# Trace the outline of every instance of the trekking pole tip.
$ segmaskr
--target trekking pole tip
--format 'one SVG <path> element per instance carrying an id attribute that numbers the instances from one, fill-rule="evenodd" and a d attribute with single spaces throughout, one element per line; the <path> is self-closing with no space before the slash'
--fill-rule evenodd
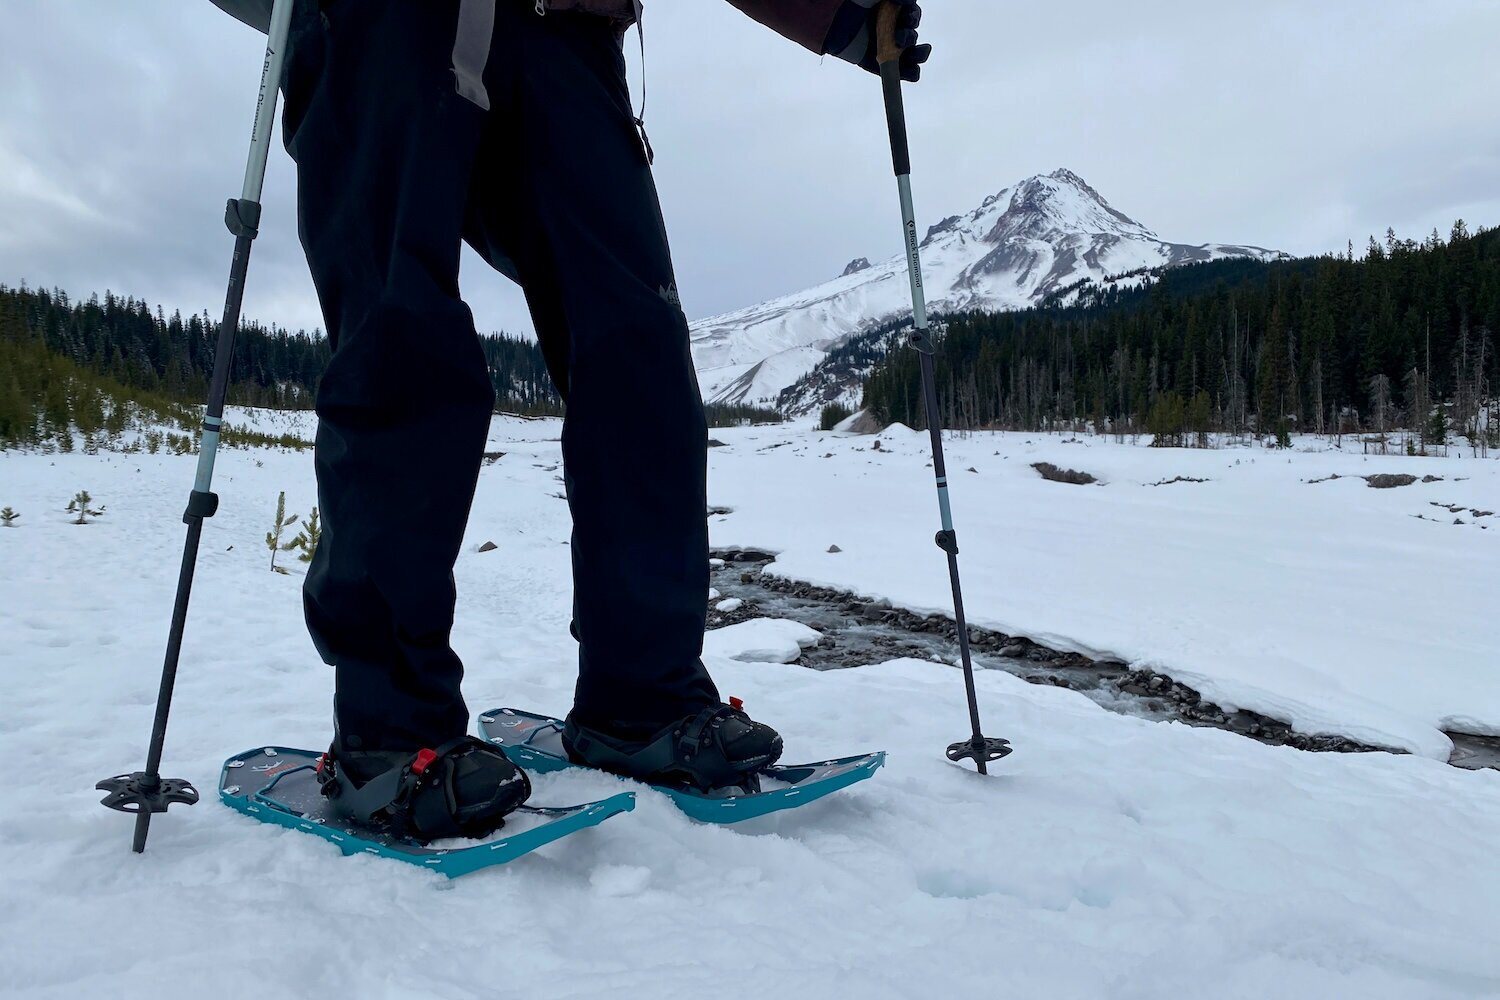
<path id="1" fill-rule="evenodd" d="M 1013 749 L 1007 739 L 975 735 L 971 738 L 950 744 L 946 752 L 948 760 L 958 763 L 966 759 L 973 759 L 980 773 L 986 773 L 985 765 L 1001 759 L 1010 754 Z"/>

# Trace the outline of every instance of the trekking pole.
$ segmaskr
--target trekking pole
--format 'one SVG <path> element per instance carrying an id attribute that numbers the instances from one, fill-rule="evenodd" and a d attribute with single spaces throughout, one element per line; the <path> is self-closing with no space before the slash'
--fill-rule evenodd
<path id="1" fill-rule="evenodd" d="M 941 523 L 935 542 L 946 553 L 972 732 L 971 737 L 951 744 L 945 754 L 953 762 L 972 758 L 980 774 L 987 774 L 987 764 L 1012 752 L 1008 740 L 982 736 L 957 560 L 958 548 L 951 513 L 941 435 L 941 424 L 934 369 L 934 345 L 928 324 L 910 176 L 910 156 L 901 84 L 901 48 L 897 42 L 898 4 L 885 0 L 877 14 L 877 59 L 883 86 L 885 108 L 903 218 L 903 228 L 913 307 L 913 330 L 910 341 L 919 354 L 926 416 L 930 436 Z"/>
<path id="2" fill-rule="evenodd" d="M 98 781 L 96 788 L 109 793 L 100 801 L 107 807 L 137 815 L 132 848 L 137 854 L 144 851 L 152 813 L 165 812 L 172 803 L 195 804 L 200 795 L 186 779 L 162 779 L 159 770 L 204 519 L 214 515 L 219 499 L 210 489 L 221 428 L 223 410 L 252 242 L 257 235 L 261 210 L 260 199 L 273 127 L 285 47 L 294 0 L 275 0 L 264 61 L 249 153 L 241 196 L 226 203 L 225 224 L 236 240 L 201 437 L 195 481 L 183 519 L 187 531 L 145 770 Z"/>

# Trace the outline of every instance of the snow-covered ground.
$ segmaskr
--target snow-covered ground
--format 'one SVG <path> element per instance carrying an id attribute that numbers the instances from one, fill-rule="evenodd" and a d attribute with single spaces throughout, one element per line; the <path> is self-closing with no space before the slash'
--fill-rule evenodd
<path id="1" fill-rule="evenodd" d="M 6 996 L 443 997 L 1252 997 L 1450 998 L 1499 996 L 1500 773 L 1447 767 L 1441 727 L 1500 732 L 1500 521 L 1429 506 L 1433 502 L 1500 511 L 1500 463 L 1234 450 L 1186 452 L 1000 434 L 949 443 L 968 604 L 974 621 L 1066 646 L 1146 661 L 1226 702 L 1420 753 L 1335 756 L 1268 747 L 1225 732 L 1114 716 L 1074 693 L 984 671 L 978 679 L 987 728 L 1018 748 L 987 780 L 945 763 L 940 750 L 965 730 L 962 683 L 952 667 L 908 660 L 829 674 L 743 658 L 785 659 L 798 631 L 763 624 L 711 639 L 708 659 L 723 688 L 786 733 L 789 760 L 888 748 L 888 769 L 843 795 L 733 829 L 694 825 L 650 792 L 636 810 L 503 868 L 455 881 L 372 857 L 342 858 L 324 841 L 258 824 L 211 801 L 222 759 L 268 742 L 317 747 L 328 739 L 331 681 L 301 628 L 298 574 L 270 574 L 263 542 L 279 491 L 303 515 L 314 501 L 310 454 L 233 450 L 220 457 L 221 512 L 207 526 L 164 770 L 195 781 L 206 801 L 156 819 L 146 855 L 128 853 L 130 820 L 99 807 L 93 781 L 141 765 L 176 571 L 191 456 L 0 454 L 0 501 L 23 514 L 0 547 L 0 951 Z M 924 438 L 896 430 L 873 440 L 765 427 L 714 433 L 711 486 L 713 542 L 779 550 L 777 571 L 938 611 L 947 601 Z M 555 422 L 498 421 L 464 550 L 455 644 L 466 660 L 471 710 L 507 703 L 562 713 L 572 691 L 567 532 Z M 535 802 L 583 802 L 619 788 L 607 777 L 571 773 L 538 781 Z M 1380 472 L 1434 474 L 1444 481 L 1376 491 L 1359 479 L 1303 480 Z M 1028 464 L 1041 459 L 1096 474 L 1102 487 L 1045 483 Z M 95 524 L 74 527 L 60 508 L 82 487 L 109 509 Z M 1147 486 L 1182 474 L 1211 481 Z"/>
<path id="2" fill-rule="evenodd" d="M 946 445 L 967 607 L 971 622 L 1061 648 L 1117 658 L 1173 675 L 1225 706 L 1252 709 L 1310 732 L 1327 732 L 1446 760 L 1452 746 L 1441 730 L 1500 735 L 1500 460 L 1377 457 L 1322 449 L 1312 438 L 1290 453 L 1250 447 L 1209 450 L 1153 449 L 1100 439 L 978 433 Z M 926 434 L 895 427 L 875 439 L 758 429 L 715 451 L 710 500 L 736 513 L 712 519 L 714 544 L 778 551 L 772 572 L 887 599 L 915 610 L 951 611 L 945 562 L 930 540 L 938 518 Z M 1037 461 L 1090 473 L 1103 485 L 1078 486 L 1044 480 L 1031 466 Z M 1442 477 L 1442 481 L 1376 490 L 1359 477 L 1383 472 Z"/>

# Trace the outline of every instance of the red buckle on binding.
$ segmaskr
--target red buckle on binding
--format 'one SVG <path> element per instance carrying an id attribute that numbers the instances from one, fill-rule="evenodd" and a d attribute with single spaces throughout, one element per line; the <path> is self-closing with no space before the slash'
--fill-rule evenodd
<path id="1" fill-rule="evenodd" d="M 328 752 L 324 752 L 319 758 L 315 770 L 315 775 L 321 775 L 323 772 L 328 762 L 329 758 Z"/>
<path id="2" fill-rule="evenodd" d="M 731 696 L 729 699 L 729 703 L 730 707 L 737 711 L 743 710 L 744 702 L 740 697 Z"/>
<path id="3" fill-rule="evenodd" d="M 431 764 L 438 759 L 437 753 L 430 749 L 422 749 L 416 755 L 410 767 L 411 772 L 417 775 L 421 776 Z"/>

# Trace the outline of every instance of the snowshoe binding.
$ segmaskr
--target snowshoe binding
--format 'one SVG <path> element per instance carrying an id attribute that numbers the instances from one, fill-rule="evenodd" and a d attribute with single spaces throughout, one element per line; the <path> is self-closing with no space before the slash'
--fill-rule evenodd
<path id="1" fill-rule="evenodd" d="M 759 773 L 776 763 L 783 751 L 783 740 L 773 728 L 748 717 L 739 698 L 731 698 L 729 704 L 713 705 L 659 729 L 645 732 L 608 731 L 583 725 L 572 714 L 565 720 L 561 739 L 570 761 L 656 785 L 692 789 L 703 793 L 752 794 L 760 791 Z"/>
<path id="2" fill-rule="evenodd" d="M 532 793 L 528 776 L 507 758 L 501 749 L 472 736 L 463 736 L 431 749 L 416 751 L 354 751 L 335 744 L 317 765 L 317 780 L 333 811 L 368 829 L 420 844 L 447 838 L 484 838 L 502 827 L 506 816 L 523 804 Z"/>

